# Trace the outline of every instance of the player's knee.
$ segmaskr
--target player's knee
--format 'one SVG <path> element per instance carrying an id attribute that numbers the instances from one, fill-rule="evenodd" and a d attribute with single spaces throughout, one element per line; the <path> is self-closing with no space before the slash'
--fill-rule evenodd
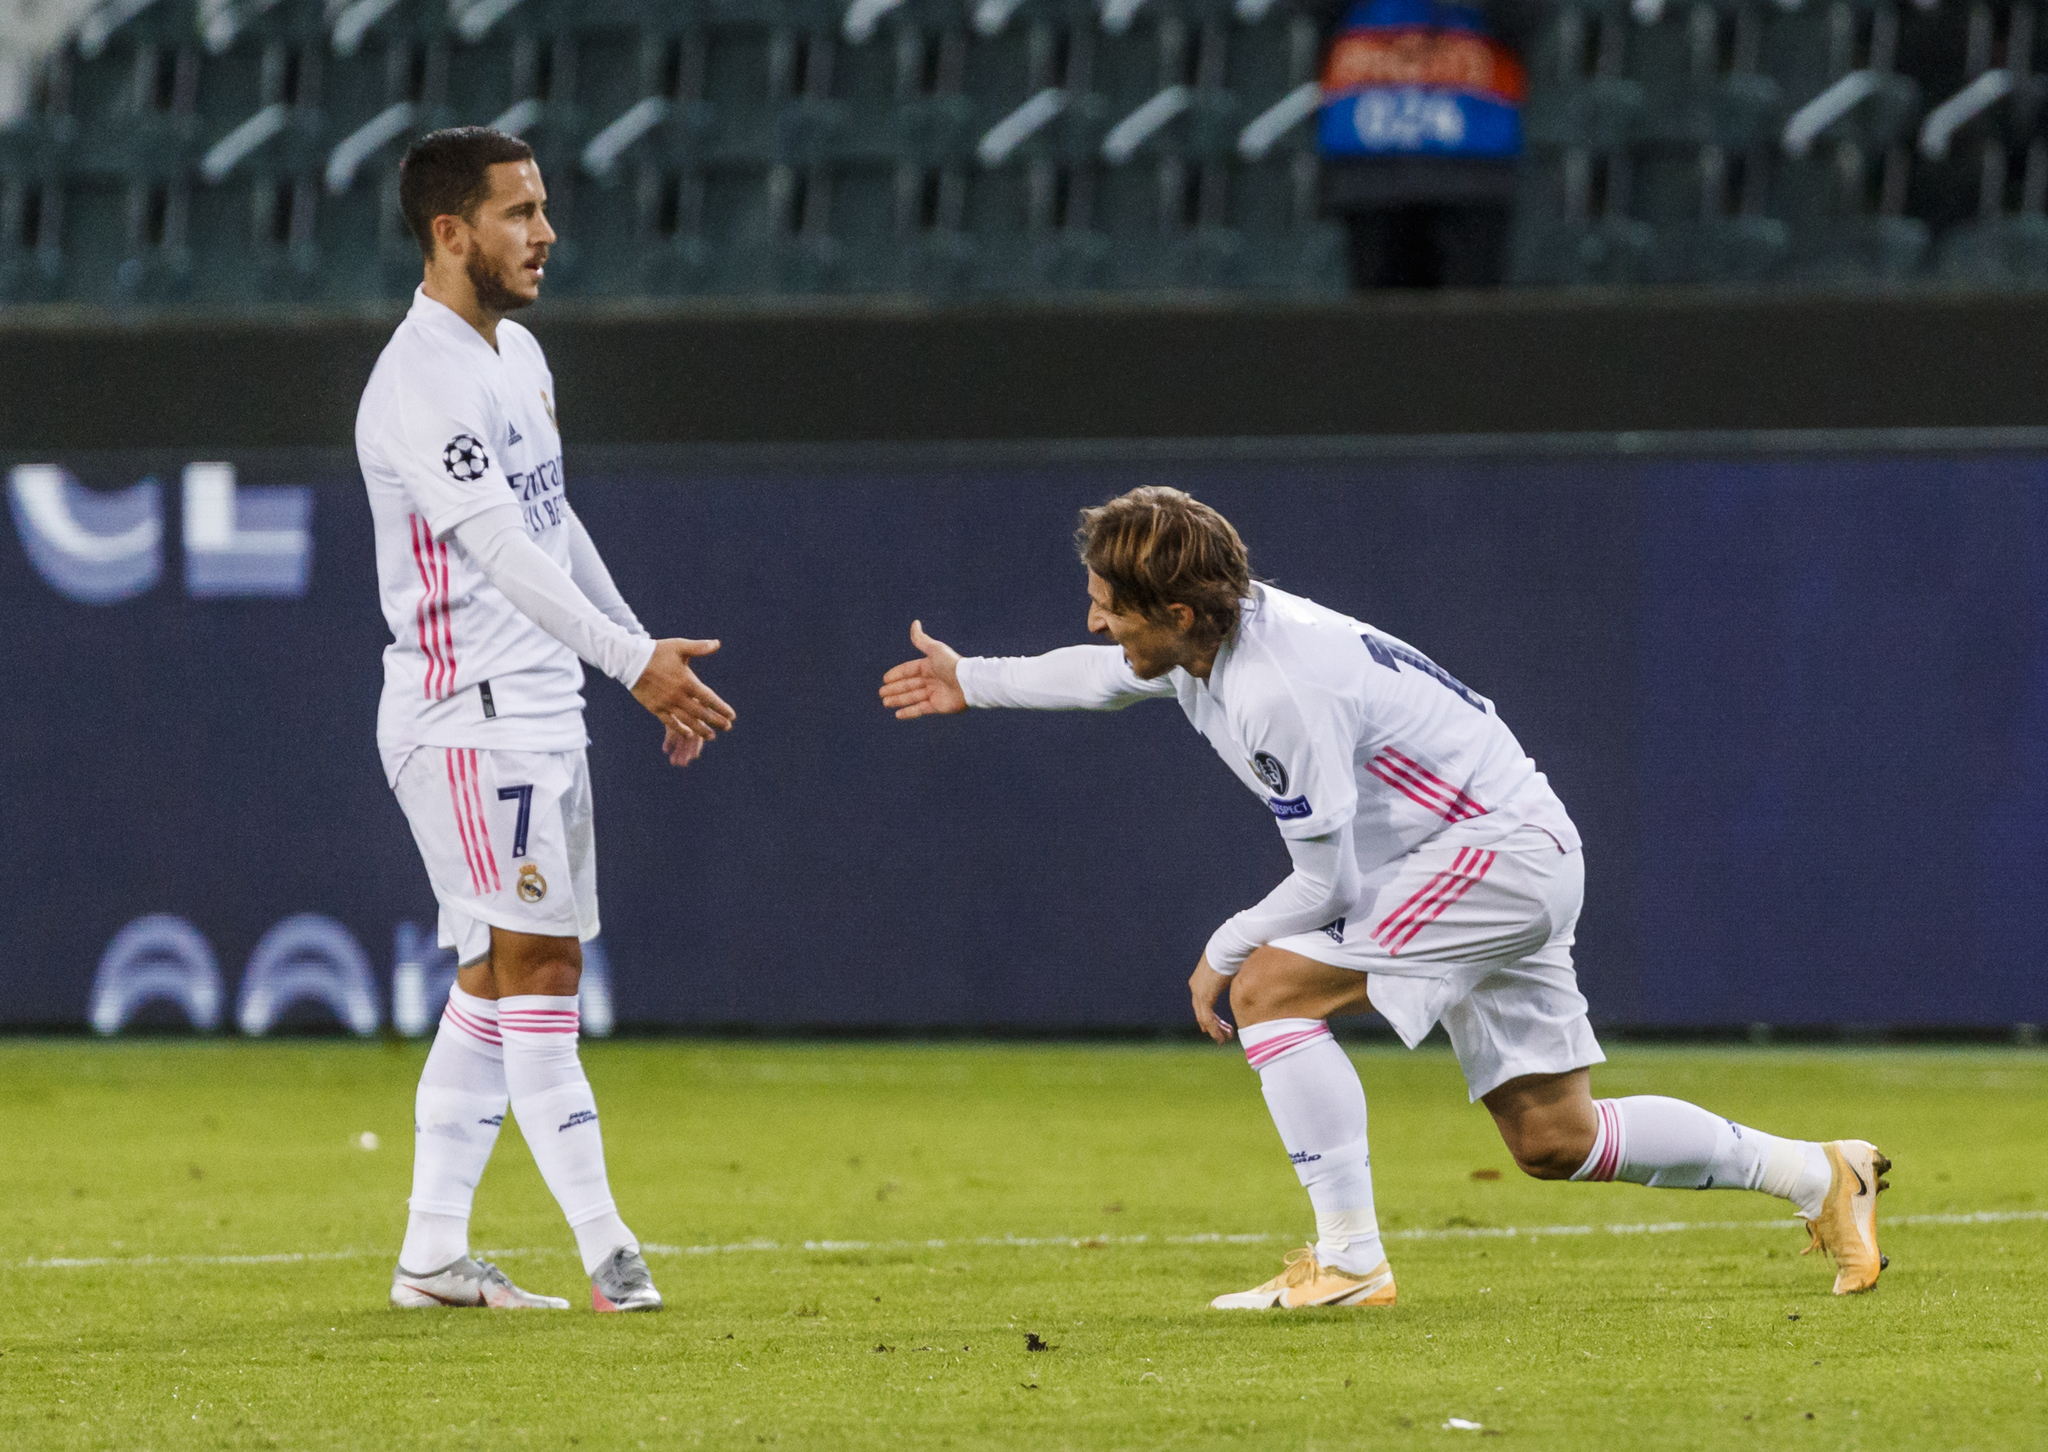
<path id="1" fill-rule="evenodd" d="M 494 942 L 494 974 L 500 994 L 533 994 L 562 997 L 573 996 L 578 990 L 582 965 L 581 945 L 576 939 L 522 935 L 515 939 Z"/>
<path id="2" fill-rule="evenodd" d="M 1502 1126 L 1503 1138 L 1518 1167 L 1527 1175 L 1542 1180 L 1568 1180 L 1582 1166 L 1591 1146 L 1583 1143 L 1567 1127 L 1541 1121 Z"/>
<path id="3" fill-rule="evenodd" d="M 1582 1160 L 1552 1153 L 1538 1156 L 1515 1155 L 1516 1163 L 1525 1174 L 1540 1180 L 1561 1181 L 1570 1179 Z"/>
<path id="4" fill-rule="evenodd" d="M 1241 1026 L 1282 1016 L 1280 986 L 1255 961 L 1246 963 L 1232 980 L 1229 992 L 1229 1000 L 1235 1022 Z"/>

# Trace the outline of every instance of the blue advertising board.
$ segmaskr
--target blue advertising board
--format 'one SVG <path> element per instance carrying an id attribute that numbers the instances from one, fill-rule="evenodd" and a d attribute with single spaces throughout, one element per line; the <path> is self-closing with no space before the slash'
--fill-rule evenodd
<path id="1" fill-rule="evenodd" d="M 574 451 L 570 491 L 628 598 L 655 632 L 720 637 L 704 674 L 739 711 L 739 727 L 685 772 L 666 766 L 653 722 L 611 681 L 588 683 L 605 931 L 588 1020 L 640 1027 L 1114 1029 L 1185 1026 L 1185 979 L 1210 930 L 1287 871 L 1272 820 L 1166 702 L 1111 715 L 998 713 L 898 724 L 875 699 L 881 671 L 906 656 L 910 619 L 969 653 L 1026 653 L 1084 639 L 1084 583 L 1070 544 L 1076 509 L 1142 482 L 1175 482 L 1223 509 L 1246 535 L 1258 573 L 1409 639 L 1492 699 L 1558 789 L 1586 837 L 1589 890 L 1578 955 L 1597 1022 L 1636 1025 L 2004 1025 L 2048 1018 L 2048 459 L 2024 454 L 1588 457 L 1165 454 L 1052 448 L 917 454 Z M 310 1021 L 359 1032 L 424 1029 L 450 966 L 432 947 L 433 900 L 372 744 L 382 645 L 367 505 L 346 453 L 10 459 L 0 581 L 5 673 L 0 823 L 13 850 L 13 952 L 0 962 L 0 1023 L 112 1030 L 166 1016 L 249 1034 Z"/>

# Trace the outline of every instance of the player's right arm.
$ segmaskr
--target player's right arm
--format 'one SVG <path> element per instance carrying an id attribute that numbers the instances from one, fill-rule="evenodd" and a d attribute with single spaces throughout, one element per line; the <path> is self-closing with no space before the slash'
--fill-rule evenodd
<path id="1" fill-rule="evenodd" d="M 967 658 L 923 632 L 920 622 L 912 622 L 911 641 L 922 654 L 887 671 L 881 689 L 881 701 L 901 719 L 960 712 L 970 708 L 1016 707 L 1034 709 L 1116 709 L 1147 699 L 1174 694 L 1175 687 L 1168 677 L 1147 681 L 1137 678 L 1117 646 L 1073 646 L 1032 657 Z"/>

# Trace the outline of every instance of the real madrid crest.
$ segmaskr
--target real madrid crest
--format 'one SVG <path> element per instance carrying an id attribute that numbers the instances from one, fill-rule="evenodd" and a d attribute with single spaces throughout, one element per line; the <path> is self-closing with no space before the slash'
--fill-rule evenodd
<path id="1" fill-rule="evenodd" d="M 547 894 L 547 883 L 535 863 L 528 861 L 521 866 L 516 886 L 516 890 L 521 899 L 529 903 L 539 903 Z"/>

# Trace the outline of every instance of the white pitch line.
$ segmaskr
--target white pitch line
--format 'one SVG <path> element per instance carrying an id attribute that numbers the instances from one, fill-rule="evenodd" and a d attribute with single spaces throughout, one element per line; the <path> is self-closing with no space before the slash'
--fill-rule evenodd
<path id="1" fill-rule="evenodd" d="M 756 1253 L 829 1253 L 997 1248 L 1093 1248 L 1152 1246 L 1249 1245 L 1291 1241 L 1297 1237 L 1264 1233 L 1208 1233 L 1162 1236 L 993 1236 L 882 1241 L 822 1239 L 786 1242 L 758 1239 L 732 1243 L 682 1246 L 643 1241 L 642 1250 L 655 1256 L 696 1256 Z M 1764 1220 L 1421 1228 L 1385 1232 L 1385 1240 L 1437 1241 L 1607 1235 L 1623 1236 L 1725 1231 L 1781 1231 L 1802 1225 L 1797 1218 Z M 391 1247 L 312 1252 L 215 1255 L 163 1255 L 31 1258 L 5 1264 L 6 1269 L 45 1269 L 263 1266 L 389 1257 Z M 1918 1214 L 1886 1217 L 1883 1226 L 1981 1226 L 2048 1221 L 2048 1209 Z M 507 1260 L 571 1254 L 565 1247 L 485 1249 L 480 1257 Z"/>

